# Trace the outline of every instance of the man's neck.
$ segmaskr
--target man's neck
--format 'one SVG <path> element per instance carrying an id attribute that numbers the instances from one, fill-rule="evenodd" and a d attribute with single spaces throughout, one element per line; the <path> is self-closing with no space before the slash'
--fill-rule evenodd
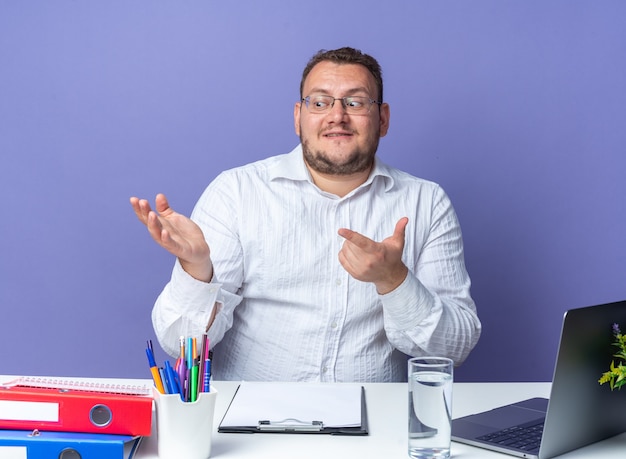
<path id="1" fill-rule="evenodd" d="M 349 175 L 333 175 L 320 173 L 312 169 L 307 165 L 309 171 L 316 186 L 323 191 L 341 197 L 345 196 L 367 181 L 372 168 L 370 168 L 365 171 Z"/>

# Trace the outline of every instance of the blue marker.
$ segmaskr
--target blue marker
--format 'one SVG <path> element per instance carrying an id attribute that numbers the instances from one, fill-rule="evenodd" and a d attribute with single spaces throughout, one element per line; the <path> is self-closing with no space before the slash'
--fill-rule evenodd
<path id="1" fill-rule="evenodd" d="M 203 392 L 210 392 L 210 388 L 211 366 L 211 360 L 209 359 L 205 359 L 204 371 L 203 380 Z"/>
<path id="2" fill-rule="evenodd" d="M 169 361 L 165 360 L 165 371 L 167 379 L 168 387 L 168 394 L 181 394 L 180 387 L 178 382 L 176 373 L 173 369 Z"/>

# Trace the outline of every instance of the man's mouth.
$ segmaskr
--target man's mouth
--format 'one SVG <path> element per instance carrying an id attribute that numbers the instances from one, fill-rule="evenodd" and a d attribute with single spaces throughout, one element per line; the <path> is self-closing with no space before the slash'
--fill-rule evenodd
<path id="1" fill-rule="evenodd" d="M 323 137 L 331 138 L 344 137 L 348 137 L 352 136 L 352 133 L 348 132 L 332 132 L 323 134 L 325 136 Z"/>

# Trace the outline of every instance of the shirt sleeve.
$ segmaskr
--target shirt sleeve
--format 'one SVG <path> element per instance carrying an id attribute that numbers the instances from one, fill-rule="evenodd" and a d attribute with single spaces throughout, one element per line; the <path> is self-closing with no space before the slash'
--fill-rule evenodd
<path id="1" fill-rule="evenodd" d="M 191 218 L 202 230 L 210 248 L 214 271 L 214 279 L 209 283 L 197 280 L 184 271 L 177 259 L 170 280 L 156 300 L 152 313 L 152 320 L 156 335 L 162 348 L 172 356 L 179 354 L 179 336 L 198 337 L 207 332 L 211 345 L 218 344 L 232 326 L 234 309 L 241 301 L 241 297 L 238 293 L 242 280 L 242 250 L 237 237 L 235 210 L 237 206 L 234 199 L 232 190 L 237 189 L 236 184 L 229 181 L 229 176 L 221 174 L 206 189 L 194 207 Z M 212 326 L 206 330 L 214 308 L 218 308 Z M 215 272 L 220 272 L 227 282 L 215 277 Z"/>
<path id="2" fill-rule="evenodd" d="M 221 303 L 220 283 L 208 283 L 197 280 L 185 272 L 177 260 L 174 266 L 171 279 L 158 297 L 152 311 L 152 320 L 155 333 L 162 348 L 171 356 L 177 356 L 179 352 L 179 336 L 192 337 L 199 337 L 205 332 L 214 307 Z"/>
<path id="3" fill-rule="evenodd" d="M 410 356 L 431 355 L 449 357 L 458 365 L 464 361 L 479 339 L 481 331 L 481 325 L 476 312 L 476 306 L 470 295 L 470 279 L 465 266 L 461 229 L 455 212 L 447 196 L 440 187 L 433 197 L 432 214 L 426 240 L 417 256 L 414 266 L 409 266 L 409 273 L 403 283 L 391 292 L 379 296 L 383 305 L 385 330 L 390 343 L 399 350 Z"/>

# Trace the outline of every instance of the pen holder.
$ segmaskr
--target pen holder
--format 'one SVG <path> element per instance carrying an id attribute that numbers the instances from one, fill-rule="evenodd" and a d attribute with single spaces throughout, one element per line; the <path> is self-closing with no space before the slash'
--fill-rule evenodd
<path id="1" fill-rule="evenodd" d="M 156 422 L 158 453 L 159 459 L 206 459 L 210 457 L 213 428 L 213 423 L 215 403 L 217 392 L 212 386 L 210 392 L 200 393 L 196 402 L 183 402 L 178 394 L 162 394 L 155 389 L 154 396 L 156 408 Z"/>

